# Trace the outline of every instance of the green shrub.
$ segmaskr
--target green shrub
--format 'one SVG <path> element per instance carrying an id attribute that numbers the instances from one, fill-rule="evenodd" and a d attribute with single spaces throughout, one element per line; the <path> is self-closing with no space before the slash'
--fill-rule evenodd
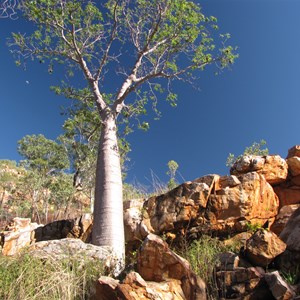
<path id="1" fill-rule="evenodd" d="M 102 264 L 91 260 L 83 259 L 70 258 L 62 260 L 55 260 L 52 258 L 43 259 L 37 258 L 25 253 L 19 256 L 11 257 L 0 256 L 0 299 L 7 300 L 13 300 L 17 299 L 28 300 L 53 300 L 57 299 L 70 300 L 75 300 L 88 299 L 92 294 L 94 290 L 96 281 L 103 272 Z"/>
<path id="2" fill-rule="evenodd" d="M 228 167 L 232 167 L 236 161 L 243 157 L 244 156 L 250 155 L 265 156 L 269 154 L 269 152 L 268 148 L 264 148 L 266 145 L 266 141 L 262 139 L 259 143 L 255 142 L 250 146 L 245 148 L 244 153 L 236 157 L 235 156 L 234 154 L 230 153 L 229 154 L 228 158 L 227 156 L 226 165 Z"/>
<path id="3" fill-rule="evenodd" d="M 218 299 L 218 291 L 215 274 L 215 267 L 219 261 L 219 254 L 228 250 L 226 248 L 217 238 L 213 238 L 204 234 L 200 239 L 192 242 L 181 255 L 188 260 L 194 272 L 206 282 L 208 291 L 208 299 Z"/>

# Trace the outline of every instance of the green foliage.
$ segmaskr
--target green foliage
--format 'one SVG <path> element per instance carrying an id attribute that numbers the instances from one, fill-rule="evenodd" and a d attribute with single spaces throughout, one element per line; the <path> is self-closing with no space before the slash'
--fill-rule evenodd
<path id="1" fill-rule="evenodd" d="M 258 223 L 250 223 L 250 222 L 246 224 L 246 228 L 248 232 L 254 233 L 258 230 L 263 228 L 262 224 Z"/>
<path id="2" fill-rule="evenodd" d="M 226 166 L 231 167 L 233 166 L 235 162 L 239 160 L 241 157 L 249 155 L 265 156 L 269 154 L 268 148 L 264 147 L 266 146 L 266 141 L 262 139 L 259 143 L 255 142 L 250 146 L 245 148 L 244 153 L 236 157 L 235 156 L 234 154 L 230 153 L 226 161 Z"/>
<path id="3" fill-rule="evenodd" d="M 0 256 L 0 298 L 4 300 L 12 300 L 19 299 L 30 300 L 75 299 L 87 299 L 92 295 L 95 282 L 103 272 L 103 264 L 98 262 L 82 258 L 69 257 L 68 259 L 59 260 L 55 260 L 51 258 L 45 259 L 36 258 L 26 253 L 25 253 L 18 256 L 12 257 Z"/>
<path id="4" fill-rule="evenodd" d="M 169 181 L 167 185 L 169 190 L 174 189 L 178 184 L 175 178 L 176 177 L 176 173 L 178 169 L 179 166 L 177 162 L 173 160 L 170 160 L 167 165 L 168 165 L 168 168 L 167 175 L 171 176 L 170 177 Z"/>
<path id="5" fill-rule="evenodd" d="M 39 134 L 40 135 L 27 135 L 21 139 L 18 143 L 18 152 L 27 159 L 22 164 L 32 170 L 36 170 L 42 174 L 40 175 L 45 175 L 49 172 L 55 172 L 63 170 L 69 168 L 69 162 L 67 154 L 65 148 L 60 144 L 54 141 L 45 138 L 43 135 Z"/>
<path id="6" fill-rule="evenodd" d="M 300 274 L 299 270 L 299 266 L 296 266 L 293 270 L 285 271 L 281 271 L 280 273 L 283 278 L 287 283 L 291 285 L 295 285 L 299 282 Z"/>
<path id="7" fill-rule="evenodd" d="M 214 269 L 219 262 L 218 255 L 225 251 L 225 247 L 218 239 L 205 235 L 204 235 L 198 240 L 196 240 L 181 253 L 180 254 L 189 261 L 194 272 L 202 278 L 206 282 L 208 290 L 209 299 L 218 299 L 217 294 L 217 287 L 215 279 Z"/>

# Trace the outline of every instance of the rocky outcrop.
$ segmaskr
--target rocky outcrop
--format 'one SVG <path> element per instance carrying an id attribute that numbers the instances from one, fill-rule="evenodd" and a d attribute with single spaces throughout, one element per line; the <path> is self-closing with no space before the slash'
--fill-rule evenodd
<path id="1" fill-rule="evenodd" d="M 31 223 L 31 220 L 27 218 L 15 218 L 12 224 L 7 226 L 5 231 L 1 232 L 0 246 L 2 247 L 2 255 L 13 255 L 17 253 L 23 248 L 31 245 L 36 242 L 54 240 L 68 238 L 75 238 L 80 239 L 85 242 L 89 241 L 92 227 L 92 218 L 90 214 L 86 214 L 74 219 L 57 221 L 44 225 L 39 225 L 36 223 Z"/>
<path id="2" fill-rule="evenodd" d="M 59 239 L 68 238 L 77 238 L 87 242 L 90 240 L 90 236 L 92 228 L 92 222 L 93 222 L 91 214 L 85 214 L 81 216 L 74 219 L 62 220 L 57 221 L 50 223 L 35 230 L 35 239 L 38 243 L 38 241 L 43 241 Z"/>
<path id="3" fill-rule="evenodd" d="M 218 291 L 219 299 L 253 299 L 258 300 L 273 299 L 271 293 L 268 288 L 264 279 L 265 272 L 262 268 L 258 267 L 254 267 L 249 263 L 238 255 L 234 253 L 229 252 L 219 254 L 219 262 L 216 268 L 216 276 Z"/>
<path id="4" fill-rule="evenodd" d="M 300 206 L 300 204 L 295 204 L 291 205 L 287 205 L 282 207 L 277 215 L 273 224 L 271 225 L 270 230 L 279 236 L 282 231 L 285 227 L 288 221 L 292 215 Z"/>
<path id="5" fill-rule="evenodd" d="M 5 229 L 8 230 L 3 231 L 0 236 L 0 245 L 2 249 L 2 255 L 14 255 L 18 253 L 22 249 L 30 245 L 34 239 L 34 231 L 41 226 L 36 223 L 31 223 L 31 220 L 26 218 L 14 218 L 12 225 Z"/>
<path id="6" fill-rule="evenodd" d="M 231 175 L 238 175 L 251 172 L 256 172 L 264 176 L 267 182 L 273 185 L 278 184 L 285 181 L 287 177 L 288 173 L 288 166 L 285 160 L 278 155 L 258 156 L 251 155 L 247 155 L 249 156 L 244 156 L 237 160 L 232 167 L 230 171 Z"/>
<path id="7" fill-rule="evenodd" d="M 143 243 L 138 253 L 137 266 L 138 273 L 133 271 L 126 275 L 125 279 L 121 281 L 113 279 L 109 277 L 101 276 L 97 283 L 95 300 L 111 300 L 124 299 L 128 300 L 153 299 L 163 300 L 167 299 L 182 300 L 206 300 L 206 287 L 204 282 L 192 272 L 191 268 L 188 262 L 170 250 L 166 242 L 157 236 L 150 233 Z"/>
<path id="8" fill-rule="evenodd" d="M 278 210 L 279 201 L 270 184 L 266 182 L 264 177 L 255 172 L 253 172 L 237 176 L 232 175 L 228 176 L 208 175 L 197 179 L 192 182 L 187 182 L 167 193 L 156 197 L 152 197 L 145 202 L 142 209 L 143 213 L 138 222 L 135 222 L 133 229 L 130 229 L 133 237 L 135 232 L 140 232 L 142 226 L 144 232 L 152 232 L 156 234 L 160 234 L 168 232 L 176 235 L 176 238 L 184 237 L 190 239 L 194 239 L 204 233 L 216 233 L 220 236 L 227 236 L 234 233 L 242 232 L 247 230 L 247 224 L 258 224 L 263 225 L 267 223 L 271 223 L 277 214 Z M 127 220 L 127 224 L 131 223 Z"/>
<path id="9" fill-rule="evenodd" d="M 63 239 L 44 241 L 38 242 L 31 245 L 28 250 L 31 255 L 45 259 L 51 258 L 57 260 L 68 259 L 71 257 L 75 259 L 94 260 L 103 261 L 103 265 L 107 268 L 111 268 L 111 264 L 113 260 L 111 256 L 111 250 L 107 248 L 85 243 L 81 239 L 68 238 Z"/>
<path id="10" fill-rule="evenodd" d="M 248 260 L 255 266 L 267 267 L 277 256 L 284 252 L 286 248 L 286 244 L 282 240 L 278 238 L 276 234 L 269 231 L 263 229 L 259 229 L 247 240 L 245 252 Z"/>

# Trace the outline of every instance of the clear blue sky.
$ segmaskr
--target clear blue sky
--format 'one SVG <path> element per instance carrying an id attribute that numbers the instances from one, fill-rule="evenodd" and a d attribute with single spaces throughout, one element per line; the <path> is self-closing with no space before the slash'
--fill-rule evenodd
<path id="1" fill-rule="evenodd" d="M 228 32 L 232 35 L 231 44 L 238 46 L 239 58 L 231 70 L 216 77 L 212 69 L 202 73 L 198 84 L 200 91 L 194 89 L 188 85 L 177 83 L 175 88 L 179 95 L 179 102 L 176 110 L 161 103 L 162 117 L 159 121 L 152 121 L 148 132 L 135 132 L 129 138 L 132 147 L 127 182 L 135 180 L 145 183 L 151 178 L 150 169 L 163 181 L 168 181 L 165 173 L 167 169 L 167 162 L 172 159 L 178 162 L 180 172 L 186 181 L 211 173 L 227 174 L 229 169 L 224 165 L 229 152 L 239 154 L 254 141 L 265 139 L 271 154 L 278 154 L 285 157 L 289 148 L 296 144 L 300 144 L 299 129 L 300 95 L 300 0 L 202 0 L 201 2 L 204 14 L 217 16 L 221 32 Z M 19 22 L 0 19 L 0 49 L 1 53 L 0 86 L 1 117 L 0 122 L 0 159 L 20 159 L 16 150 L 17 141 L 27 134 L 43 134 L 48 138 L 54 138 L 59 135 L 63 119 L 59 114 L 61 105 L 65 105 L 67 101 L 57 97 L 49 91 L 49 86 L 60 81 L 59 73 L 49 76 L 46 66 L 29 65 L 26 71 L 16 67 L 5 43 L 5 39 L 11 31 L 22 31 Z"/>

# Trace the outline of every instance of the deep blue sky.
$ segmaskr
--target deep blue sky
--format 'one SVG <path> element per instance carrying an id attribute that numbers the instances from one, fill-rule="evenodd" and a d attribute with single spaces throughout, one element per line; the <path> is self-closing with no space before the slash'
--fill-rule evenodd
<path id="1" fill-rule="evenodd" d="M 261 139 L 265 139 L 270 152 L 285 157 L 289 148 L 300 143 L 299 134 L 300 91 L 300 0 L 203 0 L 201 2 L 204 14 L 217 16 L 220 32 L 228 32 L 232 35 L 231 44 L 238 46 L 239 58 L 230 70 L 215 77 L 213 69 L 203 72 L 198 83 L 200 90 L 194 90 L 191 86 L 181 83 L 176 84 L 175 89 L 179 95 L 179 102 L 176 110 L 164 104 L 160 106 L 162 113 L 162 119 L 150 123 L 150 130 L 146 133 L 137 131 L 130 136 L 132 148 L 127 181 L 131 182 L 135 180 L 144 183 L 151 179 L 151 169 L 162 181 L 166 181 L 167 162 L 172 159 L 178 162 L 180 172 L 185 180 L 191 180 L 209 173 L 227 174 L 229 169 L 224 165 L 229 152 L 240 154 L 244 148 Z M 20 159 L 16 151 L 17 141 L 25 135 L 42 133 L 48 138 L 54 138 L 59 135 L 63 119 L 59 114 L 60 106 L 68 103 L 49 92 L 49 86 L 56 83 L 60 80 L 58 72 L 49 77 L 46 66 L 29 65 L 26 71 L 16 67 L 6 45 L 6 38 L 11 31 L 22 31 L 18 22 L 0 19 L 0 49 L 1 53 L 0 82 L 0 99 L 1 107 L 0 130 L 0 159 Z"/>

